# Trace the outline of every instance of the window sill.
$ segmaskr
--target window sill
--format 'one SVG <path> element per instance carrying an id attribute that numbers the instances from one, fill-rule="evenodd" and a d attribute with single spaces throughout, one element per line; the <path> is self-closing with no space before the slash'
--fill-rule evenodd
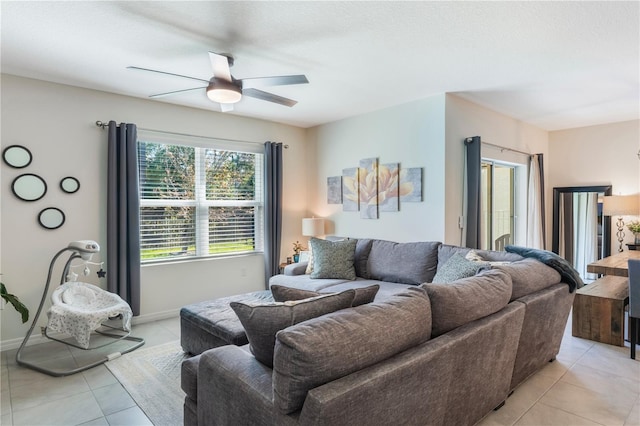
<path id="1" fill-rule="evenodd" d="M 244 257 L 263 256 L 264 252 L 252 252 L 233 254 L 224 254 L 207 256 L 170 259 L 166 259 L 151 261 L 147 261 L 141 262 L 141 268 L 165 265 L 179 264 L 183 263 L 204 262 L 225 260 L 242 258 Z"/>

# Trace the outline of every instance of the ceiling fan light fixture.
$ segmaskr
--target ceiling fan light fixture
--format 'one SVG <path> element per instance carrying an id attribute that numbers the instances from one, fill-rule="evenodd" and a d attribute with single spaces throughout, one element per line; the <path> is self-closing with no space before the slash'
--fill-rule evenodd
<path id="1" fill-rule="evenodd" d="M 230 104 L 236 103 L 241 100 L 242 95 L 240 87 L 231 82 L 216 78 L 212 78 L 209 83 L 206 92 L 209 99 L 217 103 Z"/>

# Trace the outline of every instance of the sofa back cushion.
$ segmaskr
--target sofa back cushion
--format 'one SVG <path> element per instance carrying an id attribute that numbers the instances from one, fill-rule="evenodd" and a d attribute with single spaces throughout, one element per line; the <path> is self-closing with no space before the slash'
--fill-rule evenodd
<path id="1" fill-rule="evenodd" d="M 342 292 L 298 301 L 280 303 L 260 304 L 256 305 L 237 302 L 231 302 L 230 306 L 235 312 L 245 330 L 251 351 L 257 360 L 272 368 L 276 336 L 277 332 L 287 327 L 334 311 L 351 307 L 355 294 L 355 290 L 347 290 Z"/>
<path id="2" fill-rule="evenodd" d="M 356 275 L 359 277 L 369 279 L 370 275 L 367 268 L 368 259 L 370 254 L 373 241 L 372 239 L 358 239 L 355 251 L 355 255 L 354 264 Z"/>
<path id="3" fill-rule="evenodd" d="M 426 282 L 431 282 L 436 272 L 438 257 L 438 250 L 439 242 L 422 242 L 402 243 L 380 240 L 373 240 L 367 264 L 367 269 L 370 279 L 391 282 L 416 285 Z"/>
<path id="4" fill-rule="evenodd" d="M 328 314 L 293 326 L 278 332 L 274 357 L 273 381 L 274 405 L 284 413 L 291 413 L 301 409 L 309 390 L 372 365 L 419 344 L 429 339 L 431 332 L 431 312 L 429 300 L 424 291 L 418 288 L 410 288 L 404 293 L 393 296 L 388 299 Z"/>
<path id="5" fill-rule="evenodd" d="M 560 274 L 552 268 L 534 259 L 526 258 L 522 260 L 506 264 L 493 266 L 493 268 L 500 270 L 509 274 L 512 280 L 513 291 L 512 289 L 511 301 L 519 298 L 537 291 L 544 289 L 560 282 L 561 278 Z"/>
<path id="6" fill-rule="evenodd" d="M 432 335 L 435 337 L 467 323 L 492 314 L 500 310 L 509 303 L 512 290 L 512 284 L 510 276 L 505 272 L 498 270 L 485 270 L 472 277 L 465 278 L 449 283 L 425 283 L 421 287 L 425 288 L 431 301 L 432 317 Z"/>

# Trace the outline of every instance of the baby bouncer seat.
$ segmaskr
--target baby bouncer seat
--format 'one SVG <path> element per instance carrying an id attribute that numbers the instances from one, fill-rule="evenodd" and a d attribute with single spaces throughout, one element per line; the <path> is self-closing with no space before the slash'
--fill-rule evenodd
<path id="1" fill-rule="evenodd" d="M 17 364 L 54 376 L 65 376 L 89 369 L 136 349 L 144 344 L 144 339 L 131 336 L 131 319 L 133 315 L 130 306 L 118 295 L 102 289 L 92 284 L 76 281 L 77 274 L 69 274 L 72 260 L 80 258 L 85 261 L 85 276 L 89 270 L 87 265 L 92 254 L 100 250 L 96 242 L 83 240 L 74 242 L 56 254 L 50 264 L 48 277 L 40 304 L 31 326 L 16 355 Z M 99 355 L 98 359 L 76 368 L 66 369 L 49 368 L 37 363 L 23 358 L 23 350 L 38 320 L 48 293 L 52 271 L 56 260 L 64 251 L 73 251 L 65 265 L 59 286 L 51 296 L 52 305 L 47 313 L 48 325 L 42 328 L 42 334 L 49 339 L 87 351 L 103 348 L 119 341 L 126 340 L 136 342 L 118 351 Z M 107 342 L 91 346 L 91 335 L 99 335 L 105 337 Z M 71 338 L 58 338 L 50 335 L 49 330 L 71 336 Z M 63 282 L 71 276 L 73 280 Z"/>

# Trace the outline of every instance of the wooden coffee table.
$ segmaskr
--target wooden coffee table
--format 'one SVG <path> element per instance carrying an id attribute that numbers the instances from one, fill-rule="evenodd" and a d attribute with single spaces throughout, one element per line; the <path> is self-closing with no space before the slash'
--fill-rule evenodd
<path id="1" fill-rule="evenodd" d="M 620 276 L 607 275 L 577 290 L 573 305 L 572 322 L 572 336 L 619 346 L 624 346 L 624 309 L 629 299 L 628 278 Z"/>

